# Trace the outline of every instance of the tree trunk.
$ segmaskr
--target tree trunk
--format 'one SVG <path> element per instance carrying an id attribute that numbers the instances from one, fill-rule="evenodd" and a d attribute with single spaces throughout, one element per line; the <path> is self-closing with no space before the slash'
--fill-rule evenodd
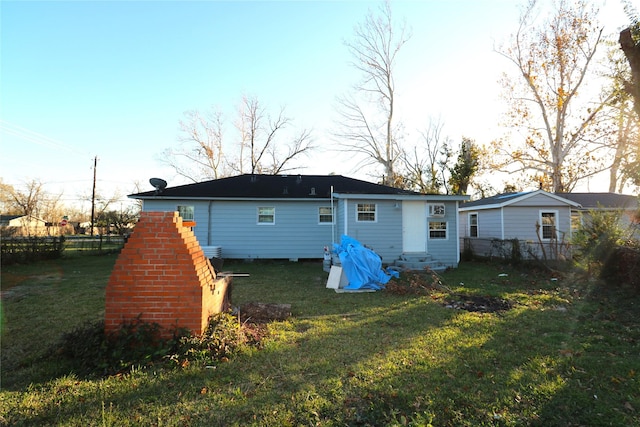
<path id="1" fill-rule="evenodd" d="M 640 43 L 635 43 L 632 36 L 631 28 L 630 27 L 620 32 L 619 43 L 629 63 L 631 69 L 632 81 L 625 84 L 625 90 L 633 96 L 634 100 L 634 108 L 639 118 L 640 118 Z"/>

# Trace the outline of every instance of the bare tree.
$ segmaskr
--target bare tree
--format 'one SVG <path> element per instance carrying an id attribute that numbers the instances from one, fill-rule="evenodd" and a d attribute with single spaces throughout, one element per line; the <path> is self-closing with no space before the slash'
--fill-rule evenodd
<path id="1" fill-rule="evenodd" d="M 268 114 L 257 98 L 244 96 L 239 111 L 236 127 L 240 134 L 239 155 L 236 161 L 231 163 L 231 168 L 240 173 L 249 172 L 254 173 L 278 174 L 296 169 L 289 164 L 296 158 L 307 154 L 315 148 L 309 131 L 305 129 L 296 133 L 282 137 L 293 120 L 286 116 L 284 108 L 280 109 L 277 115 L 273 117 Z M 281 140 L 287 138 L 288 142 L 282 144 Z"/>
<path id="2" fill-rule="evenodd" d="M 14 211 L 22 215 L 29 217 L 35 217 L 39 218 L 42 210 L 43 210 L 43 203 L 46 196 L 42 183 L 36 180 L 32 180 L 26 183 L 25 182 L 24 190 L 19 190 L 12 187 L 10 189 L 10 203 L 13 207 Z"/>
<path id="3" fill-rule="evenodd" d="M 402 153 L 399 144 L 399 127 L 395 121 L 395 82 L 394 77 L 397 55 L 410 36 L 404 24 L 397 29 L 392 18 L 391 2 L 387 0 L 381 7 L 377 16 L 370 12 L 363 23 L 356 26 L 353 41 L 345 43 L 353 58 L 352 65 L 363 74 L 362 81 L 354 87 L 354 93 L 338 99 L 338 109 L 339 119 L 338 128 L 334 133 L 341 144 L 343 150 L 359 154 L 364 157 L 362 165 L 381 165 L 384 169 L 382 183 L 391 186 L 397 179 L 396 165 Z"/>
<path id="4" fill-rule="evenodd" d="M 177 174 L 195 182 L 203 178 L 216 179 L 226 175 L 227 171 L 224 160 L 223 141 L 223 119 L 221 111 L 214 109 L 209 114 L 204 115 L 197 111 L 193 110 L 185 113 L 185 119 L 179 121 L 179 125 L 181 133 L 179 140 L 180 146 L 166 149 L 161 160 L 175 170 Z"/>
<path id="5" fill-rule="evenodd" d="M 284 108 L 280 109 L 278 114 L 272 118 L 256 97 L 244 96 L 237 111 L 237 118 L 234 124 L 238 133 L 237 138 L 225 138 L 225 122 L 222 112 L 214 109 L 207 116 L 195 111 L 185 112 L 185 119 L 180 122 L 180 146 L 176 148 L 169 148 L 164 151 L 161 160 L 173 168 L 177 174 L 195 182 L 205 179 L 217 179 L 236 173 L 257 173 L 276 174 L 297 169 L 292 163 L 296 159 L 315 149 L 310 131 L 305 129 L 297 132 L 290 130 L 292 119 L 286 116 Z"/>
<path id="6" fill-rule="evenodd" d="M 451 141 L 448 137 L 443 135 L 443 122 L 431 119 L 426 129 L 419 132 L 422 138 L 421 143 L 415 145 L 412 153 L 406 152 L 402 153 L 401 160 L 405 178 L 408 188 L 427 194 L 438 194 L 442 192 L 447 183 L 446 171 L 451 155 L 450 147 Z"/>
<path id="7" fill-rule="evenodd" d="M 555 13 L 536 27 L 537 0 L 531 0 L 520 19 L 520 25 L 509 48 L 497 51 L 517 68 L 518 77 L 504 76 L 503 84 L 510 108 L 506 123 L 515 129 L 519 135 L 506 142 L 500 141 L 494 145 L 497 160 L 494 167 L 511 172 L 528 172 L 543 183 L 548 176 L 550 183 L 550 190 L 560 192 L 571 191 L 578 182 L 605 169 L 598 151 L 605 149 L 603 144 L 595 144 L 601 136 L 595 127 L 608 99 L 588 99 L 585 95 L 589 93 L 586 87 L 587 76 L 602 36 L 602 31 L 594 21 L 597 11 L 590 9 L 586 0 L 578 0 L 574 3 L 564 0 L 557 0 Z"/>

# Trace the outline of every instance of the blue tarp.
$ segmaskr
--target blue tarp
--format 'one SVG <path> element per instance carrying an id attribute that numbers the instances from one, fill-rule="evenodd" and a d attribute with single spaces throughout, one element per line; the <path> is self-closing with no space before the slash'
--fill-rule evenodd
<path id="1" fill-rule="evenodd" d="M 393 277 L 399 277 L 399 272 L 388 269 L 385 271 L 382 267 L 382 262 L 380 257 L 372 250 L 364 246 L 357 240 L 346 235 L 341 236 L 341 243 L 333 245 L 334 251 L 339 257 L 344 272 L 350 283 L 344 289 L 358 290 L 356 289 L 369 289 L 378 290 L 383 289 L 385 284 Z"/>

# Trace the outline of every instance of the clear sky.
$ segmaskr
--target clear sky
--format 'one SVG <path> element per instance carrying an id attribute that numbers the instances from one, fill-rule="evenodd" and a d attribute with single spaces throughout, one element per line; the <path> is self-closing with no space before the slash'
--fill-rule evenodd
<path id="1" fill-rule="evenodd" d="M 78 1 L 64 2 L 1 1 L 0 6 L 1 30 L 0 119 L 1 130 L 0 179 L 18 188 L 31 179 L 43 181 L 47 192 L 62 193 L 65 204 L 91 195 L 93 156 L 98 156 L 97 192 L 110 197 L 117 189 L 123 196 L 136 191 L 134 183 L 139 182 L 143 191 L 151 189 L 147 179 L 160 176 L 173 185 L 187 183 L 158 160 L 164 150 L 176 144 L 180 122 L 187 110 L 205 111 L 216 105 L 231 118 L 243 94 L 254 95 L 274 113 L 283 105 L 297 128 L 310 128 L 316 144 L 329 149 L 335 144 L 329 133 L 336 120 L 336 98 L 348 91 L 360 76 L 349 66 L 350 57 L 343 42 L 352 38 L 354 26 L 363 21 L 369 9 L 375 10 L 380 2 L 360 1 L 180 1 Z M 498 77 L 509 66 L 492 50 L 517 29 L 520 2 L 513 0 L 418 0 L 392 2 L 395 18 L 406 20 L 414 35 L 400 53 L 396 77 L 398 117 L 404 122 L 408 140 L 417 140 L 418 131 L 425 129 L 430 117 L 440 118 L 445 124 L 445 133 L 457 143 L 463 135 L 484 143 L 497 136 L 500 107 Z M 319 152 L 309 158 L 300 173 L 336 173 L 368 179 L 349 157 Z M 618 0 L 601 0 L 605 33 L 614 33 L 628 21 Z"/>

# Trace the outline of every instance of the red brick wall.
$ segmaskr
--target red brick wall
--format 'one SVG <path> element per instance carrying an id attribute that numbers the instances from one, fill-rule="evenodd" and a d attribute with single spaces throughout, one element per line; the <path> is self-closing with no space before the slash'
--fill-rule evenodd
<path id="1" fill-rule="evenodd" d="M 209 260 L 204 254 L 192 230 L 184 226 L 178 212 L 142 212 L 141 217 L 120 254 L 113 269 L 106 289 L 105 330 L 111 332 L 118 330 L 122 323 L 136 319 L 140 314 L 142 321 L 157 323 L 168 332 L 176 328 L 187 328 L 195 334 L 202 334 L 207 326 L 209 317 L 226 309 L 225 299 L 228 283 L 226 279 L 217 279 Z"/>

